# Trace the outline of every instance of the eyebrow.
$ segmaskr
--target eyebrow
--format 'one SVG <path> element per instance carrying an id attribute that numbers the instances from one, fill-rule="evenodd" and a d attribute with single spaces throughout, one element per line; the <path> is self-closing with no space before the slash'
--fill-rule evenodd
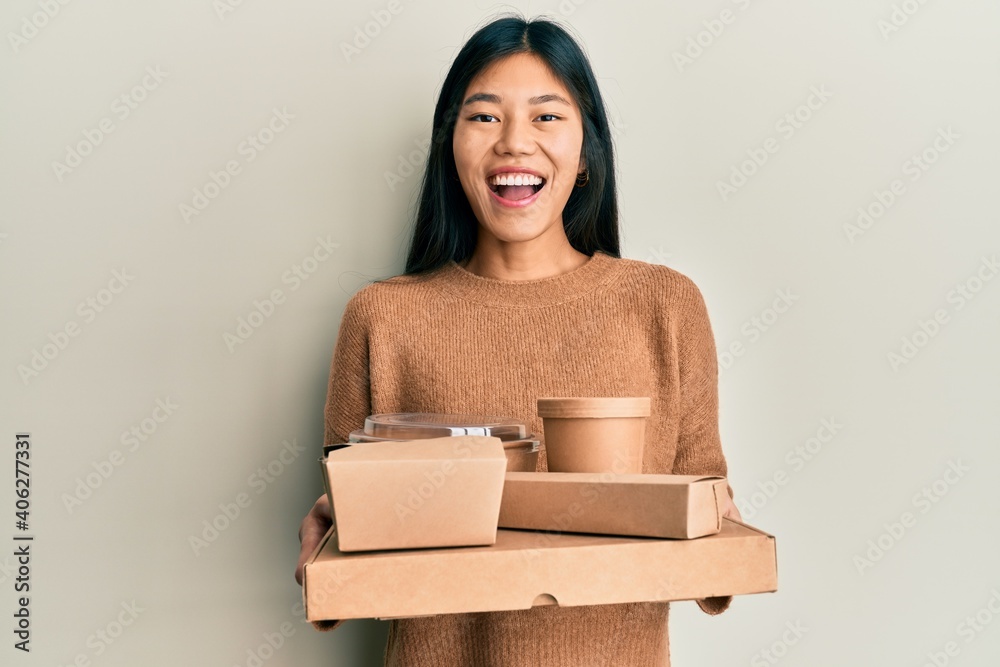
<path id="1" fill-rule="evenodd" d="M 500 96 L 492 93 L 477 93 L 472 95 L 463 102 L 463 107 L 478 102 L 484 102 L 496 104 L 500 104 L 502 100 Z M 568 106 L 573 106 L 566 99 L 559 95 L 551 93 L 533 97 L 528 100 L 529 104 L 535 105 L 542 104 L 549 102 L 559 102 Z"/>

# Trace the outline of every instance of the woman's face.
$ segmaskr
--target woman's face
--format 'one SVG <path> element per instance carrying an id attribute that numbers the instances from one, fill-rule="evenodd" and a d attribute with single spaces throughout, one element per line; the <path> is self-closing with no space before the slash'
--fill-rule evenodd
<path id="1" fill-rule="evenodd" d="M 465 92 L 453 135 L 454 156 L 460 181 L 480 225 L 480 234 L 487 233 L 504 243 L 529 241 L 548 233 L 562 234 L 562 212 L 574 186 L 577 175 L 585 166 L 581 159 L 583 128 L 580 112 L 571 94 L 537 55 L 518 53 L 497 61 L 472 80 Z"/>

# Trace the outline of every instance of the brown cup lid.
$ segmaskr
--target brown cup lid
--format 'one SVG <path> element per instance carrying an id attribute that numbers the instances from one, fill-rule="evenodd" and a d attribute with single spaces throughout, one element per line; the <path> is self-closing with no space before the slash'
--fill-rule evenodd
<path id="1" fill-rule="evenodd" d="M 580 398 L 567 397 L 539 398 L 537 402 L 537 410 L 540 418 L 613 418 L 648 417 L 651 412 L 651 401 L 649 397 L 584 397 Z"/>

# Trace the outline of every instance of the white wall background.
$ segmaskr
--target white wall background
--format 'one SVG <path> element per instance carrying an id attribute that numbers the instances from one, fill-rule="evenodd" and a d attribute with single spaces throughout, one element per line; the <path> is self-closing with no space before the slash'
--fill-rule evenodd
<path id="1" fill-rule="evenodd" d="M 0 381 L 4 470 L 0 541 L 13 545 L 12 462 L 16 429 L 32 433 L 32 654 L 12 650 L 13 547 L 0 547 L 3 665 L 250 665 L 268 633 L 290 634 L 264 665 L 380 665 L 385 624 L 356 621 L 326 635 L 302 625 L 293 573 L 299 520 L 321 489 L 316 459 L 329 360 L 345 301 L 367 278 L 400 272 L 420 168 L 400 167 L 427 144 L 435 95 L 457 49 L 475 28 L 504 8 L 559 17 L 571 25 L 588 49 L 616 123 L 626 255 L 675 267 L 693 278 L 705 293 L 720 350 L 743 344 L 721 370 L 722 429 L 734 487 L 749 521 L 778 535 L 781 592 L 738 599 L 724 616 L 709 619 L 688 602 L 675 604 L 671 630 L 675 665 L 848 665 L 995 664 L 1000 644 L 1000 578 L 996 565 L 1000 296 L 997 214 L 1000 7 L 994 2 L 712 0 L 662 4 L 570 0 L 514 3 L 398 0 L 398 13 L 349 61 L 341 50 L 387 3 L 238 0 L 158 2 L 9 0 L 1 11 L 0 260 L 4 322 Z M 225 336 L 275 289 L 285 298 L 244 343 L 227 345 Z M 196 551 L 189 541 L 242 493 L 251 502 L 227 528 Z M 338 247 L 304 282 L 282 277 L 316 250 L 319 238 Z M 134 603 L 143 611 L 108 644 L 123 605 Z M 718 187 L 735 169 L 753 173 L 723 199 Z M 207 207 L 186 220 L 179 209 L 207 187 Z M 217 191 L 208 184 L 231 159 L 240 171 Z M 98 144 L 66 171 L 67 149 L 89 141 Z M 272 138 L 265 131 L 276 109 L 291 116 Z M 768 312 L 780 290 L 795 300 L 783 314 Z M 158 401 L 177 405 L 162 423 L 151 421 Z M 879 216 L 852 234 L 860 206 Z M 764 165 L 741 164 L 772 139 Z M 254 155 L 243 142 L 260 132 L 269 143 Z M 277 462 L 286 440 L 308 450 Z M 840 425 L 829 439 L 823 419 Z M 809 461 L 794 452 L 812 444 Z M 136 427 L 145 440 L 122 438 Z"/>

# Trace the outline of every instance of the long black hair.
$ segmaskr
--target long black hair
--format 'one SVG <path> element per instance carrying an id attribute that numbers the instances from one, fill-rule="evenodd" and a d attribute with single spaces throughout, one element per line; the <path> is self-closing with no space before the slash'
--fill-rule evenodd
<path id="1" fill-rule="evenodd" d="M 620 257 L 619 223 L 612 139 L 607 114 L 595 76 L 582 49 L 562 26 L 545 18 L 527 19 L 514 16 L 495 20 L 476 31 L 458 53 L 443 84 L 434 112 L 433 130 L 405 272 L 409 275 L 431 271 L 451 261 L 462 262 L 473 254 L 478 234 L 478 222 L 459 181 L 453 151 L 453 133 L 467 87 L 477 75 L 498 60 L 516 53 L 529 53 L 539 56 L 570 91 L 582 114 L 583 128 L 582 156 L 589 173 L 589 181 L 584 187 L 575 187 L 563 210 L 563 224 L 571 246 L 588 256 L 598 251 Z"/>

